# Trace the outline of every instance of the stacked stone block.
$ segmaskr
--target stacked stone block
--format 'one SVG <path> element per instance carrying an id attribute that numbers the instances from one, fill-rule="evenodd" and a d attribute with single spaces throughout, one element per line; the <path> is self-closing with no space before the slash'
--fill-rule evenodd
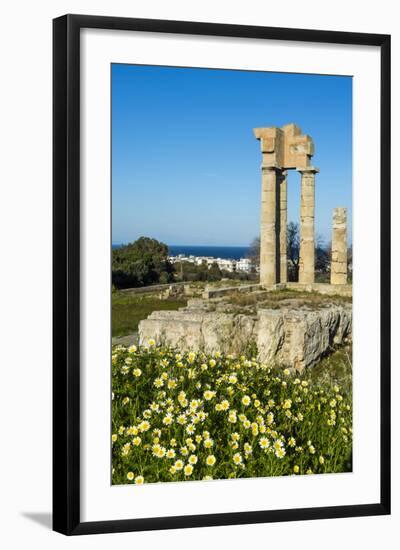
<path id="1" fill-rule="evenodd" d="M 347 208 L 339 207 L 333 210 L 332 242 L 331 261 L 331 285 L 343 285 L 347 284 Z"/>

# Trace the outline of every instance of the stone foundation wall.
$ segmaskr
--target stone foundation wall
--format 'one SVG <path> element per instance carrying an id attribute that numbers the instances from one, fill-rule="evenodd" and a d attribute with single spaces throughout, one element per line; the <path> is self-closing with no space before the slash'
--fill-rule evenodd
<path id="1" fill-rule="evenodd" d="M 232 292 L 238 292 L 243 293 L 252 292 L 260 289 L 262 285 L 258 284 L 254 284 L 235 286 L 216 288 L 206 288 L 202 294 L 202 298 L 206 300 L 225 296 Z"/>
<path id="2" fill-rule="evenodd" d="M 259 309 L 256 315 L 248 315 L 240 313 L 226 313 L 219 311 L 207 311 L 200 300 L 191 302 L 190 307 L 175 311 L 155 311 L 147 319 L 140 322 L 139 333 L 140 343 L 144 344 L 148 339 L 153 338 L 159 343 L 173 346 L 185 350 L 212 352 L 219 351 L 226 353 L 242 353 L 250 342 L 256 342 L 260 360 L 293 368 L 300 372 L 306 368 L 315 365 L 322 356 L 327 353 L 332 345 L 339 344 L 351 338 L 352 322 L 352 314 L 351 305 L 330 305 L 313 311 L 306 308 L 292 309 Z"/>
<path id="3" fill-rule="evenodd" d="M 320 294 L 325 295 L 351 297 L 352 295 L 352 284 L 338 284 L 316 283 L 306 284 L 294 282 L 286 283 L 285 288 L 293 290 L 311 292 L 317 292 Z"/>

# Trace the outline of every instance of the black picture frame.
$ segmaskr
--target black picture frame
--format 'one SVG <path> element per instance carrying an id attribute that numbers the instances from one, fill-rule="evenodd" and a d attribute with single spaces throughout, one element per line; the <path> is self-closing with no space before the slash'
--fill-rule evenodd
<path id="1" fill-rule="evenodd" d="M 53 530 L 70 535 L 256 523 L 382 515 L 390 513 L 390 35 L 223 24 L 78 15 L 66 15 L 53 20 L 53 279 Z M 380 185 L 381 207 L 381 269 L 381 323 L 380 390 L 381 412 L 380 471 L 381 494 L 380 501 L 369 504 L 198 515 L 90 522 L 81 522 L 80 517 L 80 30 L 85 28 L 108 29 L 131 31 L 264 39 L 371 46 L 379 46 L 381 53 L 381 154 Z"/>

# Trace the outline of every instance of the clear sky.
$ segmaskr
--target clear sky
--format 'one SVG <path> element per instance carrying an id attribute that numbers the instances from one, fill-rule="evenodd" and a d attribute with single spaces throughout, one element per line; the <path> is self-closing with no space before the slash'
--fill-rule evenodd
<path id="1" fill-rule="evenodd" d="M 351 242 L 352 157 L 352 77 L 145 66 L 113 64 L 112 69 L 112 243 L 129 243 L 142 235 L 156 238 L 170 245 L 247 245 L 259 232 L 261 181 L 261 155 L 259 143 L 253 136 L 253 127 L 281 126 L 293 122 L 313 138 L 315 146 L 313 165 L 321 170 L 316 176 L 316 230 L 328 243 L 331 238 L 332 208 L 339 206 L 348 207 L 349 237 Z M 295 171 L 290 171 L 288 189 L 288 221 L 299 221 L 300 175 Z"/>

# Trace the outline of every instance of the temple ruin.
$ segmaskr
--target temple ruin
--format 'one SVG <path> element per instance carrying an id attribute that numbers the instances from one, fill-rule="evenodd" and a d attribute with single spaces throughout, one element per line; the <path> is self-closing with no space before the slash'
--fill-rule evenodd
<path id="1" fill-rule="evenodd" d="M 287 282 L 287 170 L 296 169 L 301 175 L 299 280 L 299 284 L 313 284 L 315 280 L 315 175 L 320 171 L 311 164 L 311 159 L 314 153 L 314 145 L 311 137 L 302 133 L 300 128 L 294 124 L 287 124 L 281 128 L 273 127 L 254 129 L 254 135 L 260 141 L 262 157 L 262 180 L 260 242 L 260 285 L 269 286 Z M 332 247 L 332 273 L 331 284 L 345 285 L 347 281 L 347 273 L 346 208 L 336 208 L 334 216 L 334 225 Z"/>
<path id="2" fill-rule="evenodd" d="M 319 171 L 310 163 L 314 150 L 312 137 L 302 134 L 301 129 L 293 123 L 282 127 L 256 128 L 254 134 L 261 144 L 262 162 L 261 224 L 260 233 L 260 283 L 223 287 L 211 285 L 203 290 L 188 285 L 176 287 L 189 298 L 186 306 L 176 311 L 155 311 L 139 323 L 139 343 L 146 343 L 151 337 L 160 343 L 185 350 L 242 354 L 249 342 L 255 342 L 259 360 L 273 364 L 286 365 L 299 372 L 314 365 L 335 346 L 351 341 L 352 329 L 351 285 L 347 283 L 347 214 L 345 208 L 334 208 L 333 215 L 331 268 L 331 283 L 315 283 L 315 176 Z M 301 176 L 299 281 L 288 282 L 287 237 L 287 170 L 297 169 Z M 291 295 L 283 292 L 278 300 L 274 299 L 278 290 L 297 290 Z"/>

